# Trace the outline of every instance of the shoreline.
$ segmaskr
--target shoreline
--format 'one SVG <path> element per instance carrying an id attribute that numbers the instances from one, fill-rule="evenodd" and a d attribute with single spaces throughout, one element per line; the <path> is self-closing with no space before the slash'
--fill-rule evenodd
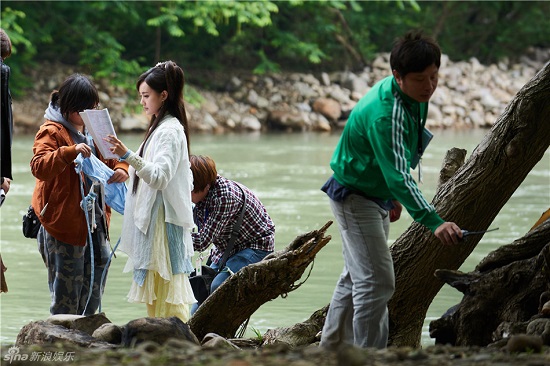
<path id="1" fill-rule="evenodd" d="M 191 131 L 216 134 L 239 132 L 300 132 L 304 131 L 325 132 L 337 131 L 344 126 L 351 111 L 360 98 L 378 81 L 389 75 L 389 54 L 385 53 L 379 55 L 360 72 L 345 71 L 305 73 L 282 72 L 275 74 L 256 75 L 251 73 L 226 74 L 200 70 L 196 73 L 208 75 L 208 88 L 189 83 L 186 88 L 186 105 Z M 519 90 L 543 68 L 544 62 L 523 55 L 517 64 L 506 60 L 490 65 L 483 65 L 474 58 L 466 61 L 453 62 L 446 55 L 442 55 L 438 87 L 430 101 L 429 114 L 425 125 L 429 128 L 444 128 L 467 129 L 476 127 L 489 128 L 493 125 Z M 14 124 L 16 133 L 34 133 L 43 122 L 43 112 L 48 104 L 50 93 L 70 74 L 83 71 L 67 65 L 45 63 L 29 72 L 29 78 L 35 81 L 32 88 L 25 90 L 25 97 L 13 99 Z M 149 122 L 132 93 L 110 84 L 109 79 L 94 80 L 100 93 L 100 105 L 108 110 L 118 133 L 145 132 Z"/>
<path id="2" fill-rule="evenodd" d="M 514 353 L 490 348 L 474 347 L 431 346 L 426 348 L 416 349 L 405 347 L 391 347 L 381 350 L 351 347 L 335 352 L 326 351 L 315 344 L 305 347 L 291 348 L 284 344 L 279 344 L 258 349 L 235 350 L 226 347 L 214 348 L 202 348 L 189 342 L 172 339 L 161 346 L 153 342 L 145 342 L 133 348 L 112 350 L 83 348 L 58 343 L 45 346 L 32 346 L 9 349 L 2 348 L 2 360 L 11 365 L 26 365 L 33 361 L 41 361 L 42 366 L 63 363 L 86 366 L 103 365 L 147 365 L 174 364 L 223 366 L 221 365 L 241 366 L 252 365 L 256 366 L 287 365 L 297 366 L 318 365 L 344 365 L 348 366 L 361 365 L 457 365 L 466 366 L 505 365 L 509 366 L 546 365 L 550 363 L 550 350 L 547 346 L 539 353 L 528 352 Z"/>

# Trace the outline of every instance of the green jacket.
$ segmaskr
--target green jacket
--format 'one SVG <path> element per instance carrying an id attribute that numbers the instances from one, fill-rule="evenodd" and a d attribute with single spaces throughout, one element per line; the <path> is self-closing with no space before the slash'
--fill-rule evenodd
<path id="1" fill-rule="evenodd" d="M 419 103 L 403 93 L 392 75 L 376 84 L 355 106 L 348 120 L 332 158 L 330 165 L 334 173 L 334 178 L 341 184 L 353 190 L 360 191 L 365 195 L 385 200 L 397 200 L 404 206 L 414 219 L 433 231 L 445 221 L 436 213 L 435 208 L 425 200 L 410 172 L 411 160 L 418 148 L 419 133 L 424 127 L 427 116 L 428 103 Z"/>

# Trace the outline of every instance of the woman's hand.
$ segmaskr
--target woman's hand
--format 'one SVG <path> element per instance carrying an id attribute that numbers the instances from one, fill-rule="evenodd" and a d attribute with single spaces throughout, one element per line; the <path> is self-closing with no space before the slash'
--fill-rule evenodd
<path id="1" fill-rule="evenodd" d="M 107 182 L 108 184 L 115 183 L 121 183 L 126 181 L 129 177 L 128 173 L 123 169 L 119 169 L 121 168 L 114 170 L 114 173 Z"/>
<path id="2" fill-rule="evenodd" d="M 108 136 L 104 138 L 104 140 L 112 145 L 114 145 L 109 148 L 111 152 L 112 152 L 120 157 L 122 157 L 128 150 L 128 148 L 117 138 L 113 135 L 108 135 Z"/>
<path id="3" fill-rule="evenodd" d="M 76 152 L 82 154 L 83 157 L 86 158 L 90 157 L 92 152 L 90 146 L 89 146 L 85 143 L 80 143 L 76 145 Z"/>

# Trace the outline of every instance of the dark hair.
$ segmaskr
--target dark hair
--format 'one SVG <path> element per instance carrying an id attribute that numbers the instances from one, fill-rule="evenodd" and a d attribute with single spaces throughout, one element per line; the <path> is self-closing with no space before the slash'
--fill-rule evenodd
<path id="1" fill-rule="evenodd" d="M 79 74 L 73 74 L 66 79 L 61 85 L 58 91 L 54 90 L 51 95 L 51 101 L 52 105 L 59 107 L 62 116 L 67 120 L 69 120 L 69 115 L 74 112 L 80 112 L 86 109 L 94 109 L 99 103 L 99 95 L 97 90 L 93 83 L 86 76 Z"/>
<path id="2" fill-rule="evenodd" d="M 3 60 L 11 55 L 12 51 L 12 44 L 10 39 L 6 32 L 2 29 L 0 29 L 0 38 L 1 52 L 1 56 L 2 60 Z"/>
<path id="3" fill-rule="evenodd" d="M 207 156 L 197 155 L 190 155 L 190 167 L 193 174 L 193 183 L 194 187 L 193 191 L 198 192 L 203 191 L 208 184 L 213 185 L 217 178 L 217 174 L 216 165 L 213 159 Z"/>
<path id="4" fill-rule="evenodd" d="M 390 57 L 390 65 L 392 70 L 396 70 L 402 78 L 411 72 L 421 72 L 434 63 L 437 68 L 440 68 L 441 51 L 439 46 L 435 40 L 429 37 L 423 35 L 421 31 L 410 31 L 401 38 L 396 40 L 392 49 Z"/>
<path id="5" fill-rule="evenodd" d="M 145 143 L 158 126 L 159 123 L 168 113 L 178 119 L 183 127 L 185 135 L 187 141 L 188 151 L 190 151 L 188 123 L 184 102 L 183 93 L 185 83 L 183 70 L 174 61 L 166 61 L 164 62 L 159 62 L 156 66 L 141 74 L 136 83 L 136 88 L 139 92 L 140 85 L 144 82 L 159 94 L 165 91 L 169 94 L 157 114 L 151 117 L 150 124 L 141 147 L 137 154 L 142 156 Z M 139 178 L 136 174 L 134 181 L 132 192 L 135 193 L 139 182 Z"/>

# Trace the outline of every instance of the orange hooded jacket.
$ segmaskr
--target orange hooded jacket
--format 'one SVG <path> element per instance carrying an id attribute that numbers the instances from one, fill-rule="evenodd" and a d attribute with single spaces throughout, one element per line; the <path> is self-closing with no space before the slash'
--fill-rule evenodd
<path id="1" fill-rule="evenodd" d="M 36 135 L 33 147 L 33 156 L 30 163 L 31 171 L 36 178 L 36 183 L 31 202 L 33 208 L 47 232 L 59 241 L 77 246 L 85 246 L 88 234 L 86 220 L 84 213 L 80 206 L 82 198 L 80 187 L 80 176 L 76 173 L 74 161 L 77 157 L 76 146 L 67 129 L 60 123 L 46 120 Z M 97 157 L 113 170 L 119 168 L 128 171 L 128 163 L 120 162 L 115 159 L 103 159 L 96 145 Z M 107 205 L 105 214 L 108 228 L 109 227 L 111 210 Z"/>

